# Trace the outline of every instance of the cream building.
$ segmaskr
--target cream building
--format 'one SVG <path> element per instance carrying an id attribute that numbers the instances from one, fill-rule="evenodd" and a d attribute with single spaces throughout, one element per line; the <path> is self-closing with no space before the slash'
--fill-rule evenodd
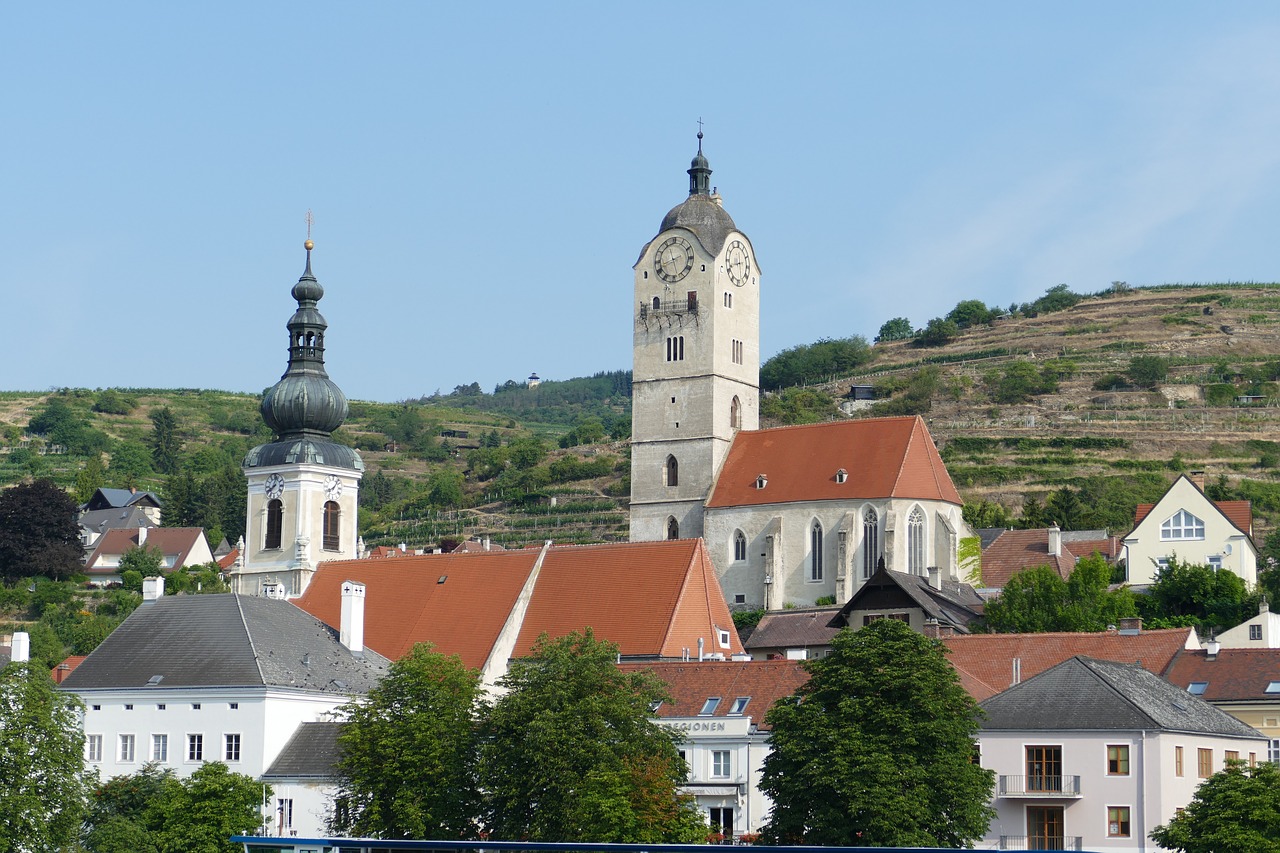
<path id="1" fill-rule="evenodd" d="M 358 451 L 332 441 L 330 434 L 342 424 L 349 410 L 346 398 L 324 369 L 326 321 L 316 307 L 324 292 L 311 271 L 312 242 L 308 239 L 306 269 L 291 292 L 299 306 L 289 321 L 289 362 L 285 374 L 264 396 L 261 411 L 277 438 L 273 442 L 253 448 L 244 460 L 248 499 L 244 548 L 229 574 L 233 592 L 284 597 L 301 595 L 320 561 L 357 558 L 357 497 L 364 466 Z"/>
<path id="2" fill-rule="evenodd" d="M 1123 539 L 1129 584 L 1137 586 L 1153 584 L 1159 568 L 1175 557 L 1181 562 L 1228 570 L 1240 576 L 1252 587 L 1257 582 L 1257 549 L 1252 538 L 1252 513 L 1249 501 L 1212 501 L 1203 492 L 1203 484 L 1183 475 L 1178 478 L 1157 503 L 1137 506 L 1134 529 Z"/>

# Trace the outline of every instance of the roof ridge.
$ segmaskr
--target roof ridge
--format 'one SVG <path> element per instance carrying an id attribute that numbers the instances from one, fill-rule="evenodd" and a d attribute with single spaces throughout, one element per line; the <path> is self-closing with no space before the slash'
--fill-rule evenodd
<path id="1" fill-rule="evenodd" d="M 1149 722 L 1152 727 L 1162 729 L 1166 727 L 1152 716 L 1148 711 L 1123 692 L 1105 675 L 1093 666 L 1095 664 L 1112 665 L 1122 667 L 1134 673 L 1148 673 L 1157 679 L 1167 684 L 1164 679 L 1148 670 L 1139 663 L 1128 664 L 1117 661 L 1096 659 L 1081 655 L 1077 655 L 1072 658 L 1077 659 L 1107 687 L 1117 696 L 1127 703 Z"/>
<path id="2" fill-rule="evenodd" d="M 232 593 L 233 597 L 249 646 L 251 652 L 253 656 L 254 665 L 257 671 L 262 684 L 267 685 L 268 681 L 264 672 L 252 632 L 249 628 L 248 623 L 241 601 L 241 595 L 237 593 Z"/>
<path id="3" fill-rule="evenodd" d="M 901 416 L 887 416 L 867 418 L 842 418 L 814 423 L 783 425 L 752 430 L 738 430 L 743 434 L 756 434 L 760 433 L 803 430 L 829 427 L 833 425 L 846 425 L 919 419 L 918 415 L 903 415 Z"/>

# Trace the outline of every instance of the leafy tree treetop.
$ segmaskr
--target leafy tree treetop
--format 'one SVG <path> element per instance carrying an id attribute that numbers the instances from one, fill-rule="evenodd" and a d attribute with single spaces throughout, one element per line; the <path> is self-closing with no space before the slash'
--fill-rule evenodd
<path id="1" fill-rule="evenodd" d="M 79 571 L 82 552 L 77 505 L 68 494 L 49 480 L 38 480 L 0 491 L 0 581 L 11 583 L 22 577 L 41 576 L 53 579 L 66 578 Z"/>
<path id="2" fill-rule="evenodd" d="M 1005 584 L 999 596 L 988 602 L 984 614 L 988 626 L 996 631 L 1023 633 L 1062 631 L 1100 631 L 1124 618 L 1139 615 L 1133 592 L 1125 588 L 1109 590 L 1112 568 L 1097 554 L 1078 561 L 1069 579 L 1065 580 L 1050 566 L 1035 567 L 1018 572 Z"/>
<path id="3" fill-rule="evenodd" d="M 895 620 L 878 620 L 856 632 L 843 631 L 835 636 L 831 655 L 804 663 L 811 680 L 793 697 L 774 706 L 765 717 L 773 729 L 772 751 L 764 763 L 761 788 L 775 804 L 763 834 L 769 843 L 856 846 L 910 846 L 965 847 L 983 836 L 994 812 L 989 808 L 995 775 L 972 762 L 980 709 L 960 684 L 940 645 Z"/>
<path id="4" fill-rule="evenodd" d="M 481 778 L 487 793 L 487 820 L 493 839 L 650 843 L 702 841 L 708 830 L 692 800 L 677 793 L 687 771 L 674 746 L 676 735 L 652 722 L 647 711 L 652 701 L 665 697 L 660 684 L 651 674 L 620 671 L 615 665 L 617 646 L 598 639 L 589 631 L 556 639 L 540 638 L 530 657 L 513 661 L 501 685 L 507 692 L 494 704 L 485 727 L 481 758 Z"/>
<path id="5" fill-rule="evenodd" d="M 1280 850 L 1280 767 L 1269 762 L 1258 763 L 1251 767 L 1240 761 L 1229 761 L 1225 769 L 1211 777 L 1200 786 L 1190 804 L 1168 823 L 1155 828 L 1150 837 L 1161 847 L 1183 853 L 1257 853 Z"/>
<path id="6" fill-rule="evenodd" d="M 877 342 L 888 342 L 909 339 L 914 333 L 912 325 L 909 319 L 904 317 L 898 317 L 886 321 L 880 328 L 875 340 Z"/>

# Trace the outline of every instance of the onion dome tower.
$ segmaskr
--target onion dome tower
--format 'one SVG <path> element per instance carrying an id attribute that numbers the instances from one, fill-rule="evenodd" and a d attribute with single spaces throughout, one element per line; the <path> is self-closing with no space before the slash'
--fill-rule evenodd
<path id="1" fill-rule="evenodd" d="M 325 293 L 311 269 L 312 240 L 305 241 L 306 268 L 291 292 L 298 306 L 286 325 L 289 333 L 289 365 L 280 380 L 265 393 L 260 409 L 264 420 L 276 436 L 272 442 L 254 447 L 242 463 L 249 485 L 243 565 L 234 573 L 234 592 L 294 597 L 302 593 L 320 560 L 354 559 L 357 555 L 357 494 L 365 466 L 358 452 L 332 440 L 332 432 L 342 425 L 349 411 L 344 392 L 329 378 L 324 365 L 325 337 L 328 324 L 316 306 Z"/>
<path id="2" fill-rule="evenodd" d="M 750 240 L 739 230 L 710 182 L 712 171 L 702 148 L 703 133 L 698 131 L 698 149 L 688 169 L 690 194 L 663 217 L 657 234 L 644 246 L 634 267 L 633 338 L 633 414 L 630 536 L 633 542 L 704 536 L 703 507 L 736 431 L 758 429 L 760 272 Z"/>

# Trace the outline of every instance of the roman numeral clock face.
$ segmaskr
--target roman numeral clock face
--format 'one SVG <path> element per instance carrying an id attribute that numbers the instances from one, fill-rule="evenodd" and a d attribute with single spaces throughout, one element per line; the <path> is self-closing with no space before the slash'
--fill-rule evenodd
<path id="1" fill-rule="evenodd" d="M 728 275 L 732 283 L 737 286 L 743 286 L 749 279 L 751 275 L 751 265 L 750 256 L 744 244 L 740 241 L 735 240 L 730 245 L 726 255 L 726 266 Z"/>
<path id="2" fill-rule="evenodd" d="M 670 237 L 660 245 L 654 255 L 655 270 L 658 278 L 668 283 L 678 282 L 685 278 L 692 268 L 695 256 L 692 246 L 688 241 L 680 237 Z"/>

